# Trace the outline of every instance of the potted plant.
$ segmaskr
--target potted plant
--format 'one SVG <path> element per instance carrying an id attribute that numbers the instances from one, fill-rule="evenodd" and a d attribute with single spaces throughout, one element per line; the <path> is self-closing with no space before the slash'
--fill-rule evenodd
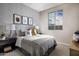
<path id="1" fill-rule="evenodd" d="M 0 35 L 0 37 L 4 37 L 5 35 L 5 33 L 3 31 Z"/>

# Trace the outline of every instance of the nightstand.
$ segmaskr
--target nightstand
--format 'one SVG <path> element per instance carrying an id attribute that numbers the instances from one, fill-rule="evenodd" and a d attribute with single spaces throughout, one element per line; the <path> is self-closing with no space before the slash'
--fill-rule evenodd
<path id="1" fill-rule="evenodd" d="M 70 56 L 79 56 L 79 42 L 73 41 L 72 40 L 70 47 Z"/>
<path id="2" fill-rule="evenodd" d="M 0 40 L 0 52 L 6 52 L 4 50 L 6 49 L 4 48 L 11 47 L 11 49 L 15 49 L 15 45 L 16 41 L 17 38 L 8 38 L 5 40 Z"/>

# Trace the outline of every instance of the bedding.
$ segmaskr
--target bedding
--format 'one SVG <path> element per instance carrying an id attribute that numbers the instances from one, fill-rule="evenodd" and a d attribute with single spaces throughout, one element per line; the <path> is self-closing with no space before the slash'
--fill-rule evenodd
<path id="1" fill-rule="evenodd" d="M 20 47 L 29 52 L 31 56 L 32 54 L 32 56 L 35 55 L 39 55 L 37 56 L 42 55 L 44 55 L 47 50 L 57 44 L 56 43 L 56 42 L 54 37 L 49 35 L 37 35 L 35 36 L 28 36 L 18 37 L 16 44 L 16 46 Z"/>

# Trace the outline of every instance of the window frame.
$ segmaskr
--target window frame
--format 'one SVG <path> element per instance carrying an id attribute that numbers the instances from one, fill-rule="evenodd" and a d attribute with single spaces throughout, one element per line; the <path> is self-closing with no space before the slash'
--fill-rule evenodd
<path id="1" fill-rule="evenodd" d="M 63 23 L 62 23 L 62 25 L 56 25 L 56 21 L 57 21 L 56 18 L 57 17 L 56 12 L 58 12 L 58 11 L 62 11 L 62 16 L 61 15 L 62 19 L 61 20 L 62 20 L 62 22 L 63 22 L 63 18 L 64 16 L 63 16 L 63 9 L 58 10 L 48 13 L 48 30 L 62 30 L 63 29 Z M 54 25 L 49 23 L 49 14 L 51 14 L 51 16 L 52 16 L 52 13 L 54 13 L 54 17 L 53 18 L 54 18 Z M 51 17 L 52 18 L 52 17 Z"/>

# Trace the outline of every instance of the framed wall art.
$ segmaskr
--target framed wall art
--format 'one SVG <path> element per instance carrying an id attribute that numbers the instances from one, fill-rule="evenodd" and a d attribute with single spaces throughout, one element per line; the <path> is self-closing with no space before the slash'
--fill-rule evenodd
<path id="1" fill-rule="evenodd" d="M 29 25 L 32 25 L 33 23 L 33 18 L 31 17 L 28 18 L 29 22 Z"/>
<path id="2" fill-rule="evenodd" d="M 21 19 L 23 18 L 21 16 L 17 14 L 13 14 L 13 23 L 16 24 L 21 24 L 22 23 Z"/>
<path id="3" fill-rule="evenodd" d="M 22 24 L 28 24 L 28 17 L 24 16 L 22 18 Z"/>

